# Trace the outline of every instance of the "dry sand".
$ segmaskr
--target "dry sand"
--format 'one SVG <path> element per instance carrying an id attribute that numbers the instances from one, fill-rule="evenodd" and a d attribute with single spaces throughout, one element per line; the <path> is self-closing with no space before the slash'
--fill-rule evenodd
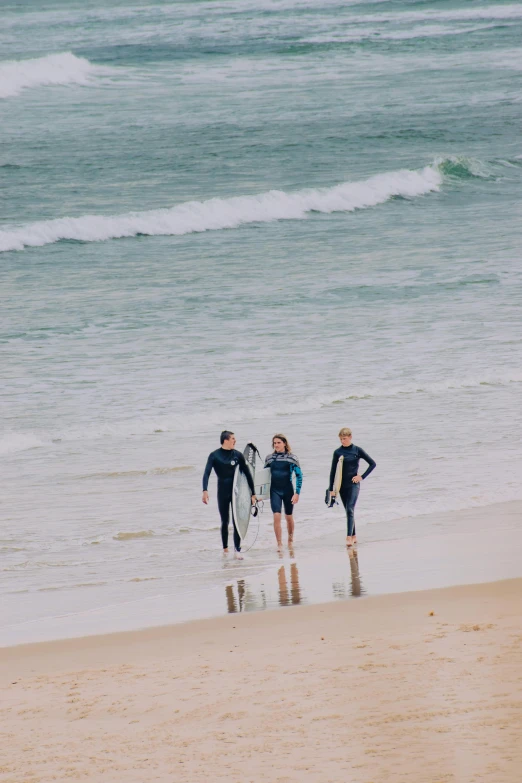
<path id="1" fill-rule="evenodd" d="M 496 583 L 403 594 L 219 618 L 146 631 L 0 649 L 0 726 L 1 734 L 0 781 L 11 783 L 61 781 L 120 783 L 226 781 L 230 783 L 408 783 L 478 782 L 519 783 L 522 779 L 522 579 Z"/>

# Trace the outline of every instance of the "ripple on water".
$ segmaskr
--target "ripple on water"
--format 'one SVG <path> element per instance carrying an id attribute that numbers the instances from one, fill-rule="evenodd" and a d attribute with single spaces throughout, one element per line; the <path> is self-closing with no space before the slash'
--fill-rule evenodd
<path id="1" fill-rule="evenodd" d="M 154 531 L 150 530 L 142 530 L 144 531 L 125 532 L 121 532 L 113 536 L 113 540 L 118 541 L 124 541 L 143 538 L 154 537 Z"/>

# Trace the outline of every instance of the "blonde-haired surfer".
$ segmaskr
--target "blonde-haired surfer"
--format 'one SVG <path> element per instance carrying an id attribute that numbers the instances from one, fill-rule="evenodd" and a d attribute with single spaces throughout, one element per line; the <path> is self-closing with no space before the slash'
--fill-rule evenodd
<path id="1" fill-rule="evenodd" d="M 376 462 L 361 448 L 352 443 L 352 432 L 350 428 L 345 427 L 340 430 L 339 435 L 341 446 L 334 451 L 331 466 L 329 486 L 330 491 L 335 495 L 334 486 L 337 465 L 341 457 L 343 458 L 342 467 L 342 478 L 339 492 L 347 517 L 347 532 L 346 543 L 349 548 L 357 541 L 355 528 L 354 509 L 358 498 L 360 487 L 360 482 L 372 472 L 376 466 Z M 368 467 L 362 475 L 358 474 L 360 458 L 367 462 Z"/>

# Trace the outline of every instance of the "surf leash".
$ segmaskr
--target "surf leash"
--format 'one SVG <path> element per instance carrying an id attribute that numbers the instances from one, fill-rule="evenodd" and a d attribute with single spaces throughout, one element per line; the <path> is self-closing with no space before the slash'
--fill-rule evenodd
<path id="1" fill-rule="evenodd" d="M 264 501 L 257 501 L 252 508 L 251 513 L 253 517 L 259 517 L 259 514 L 263 512 L 264 505 Z M 250 545 L 246 550 L 242 548 L 241 552 L 247 552 L 255 545 L 260 529 L 260 518 L 258 518 L 258 525 L 254 539 Z"/>

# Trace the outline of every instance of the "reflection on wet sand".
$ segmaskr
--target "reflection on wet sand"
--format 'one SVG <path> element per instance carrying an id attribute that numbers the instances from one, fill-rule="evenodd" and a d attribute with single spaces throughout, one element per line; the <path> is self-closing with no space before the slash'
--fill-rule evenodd
<path id="1" fill-rule="evenodd" d="M 279 603 L 281 606 L 296 605 L 301 603 L 301 595 L 299 581 L 299 576 L 297 564 L 294 562 L 290 564 L 290 591 L 288 587 L 286 569 L 284 565 L 279 568 L 278 572 L 279 594 Z"/>
<path id="2" fill-rule="evenodd" d="M 235 583 L 226 585 L 225 588 L 227 608 L 228 613 L 235 613 L 249 611 L 266 609 L 268 604 L 265 592 L 261 587 L 259 593 L 254 592 L 244 579 L 238 579 Z"/>
<path id="3" fill-rule="evenodd" d="M 227 609 L 228 613 L 235 613 L 239 611 L 243 611 L 243 604 L 245 589 L 244 580 L 238 580 L 237 585 L 238 600 L 236 603 L 236 597 L 234 591 L 234 585 L 230 584 L 225 586 L 227 605 Z"/>
<path id="4" fill-rule="evenodd" d="M 361 582 L 358 559 L 358 554 L 357 550 L 348 550 L 348 554 L 350 563 L 351 579 L 351 595 L 354 597 L 358 597 L 365 592 Z"/>
<path id="5" fill-rule="evenodd" d="M 235 613 L 298 605 L 306 603 L 331 600 L 331 589 L 335 598 L 344 600 L 361 596 L 367 593 L 362 583 L 359 567 L 358 550 L 352 549 L 332 553 L 324 568 L 319 569 L 311 558 L 305 556 L 297 562 L 293 550 L 289 549 L 287 554 L 280 553 L 280 561 L 275 566 L 259 574 L 254 574 L 232 581 L 225 586 L 226 605 L 228 613 Z M 349 571 L 346 567 L 346 555 L 348 559 Z"/>
<path id="6" fill-rule="evenodd" d="M 365 591 L 361 581 L 358 558 L 358 553 L 356 549 L 347 549 L 350 568 L 350 587 L 348 591 L 346 582 L 333 582 L 332 587 L 335 598 L 346 599 L 349 595 L 353 597 L 360 597 Z"/>
<path id="7" fill-rule="evenodd" d="M 271 601 L 267 597 L 271 592 L 269 588 L 266 592 L 263 585 L 256 590 L 252 585 L 247 583 L 243 578 L 234 583 L 226 584 L 225 589 L 226 602 L 228 614 L 263 609 L 267 608 Z M 281 565 L 277 572 L 278 600 L 280 606 L 299 605 L 303 599 L 299 582 L 299 574 L 297 564 L 293 562 L 288 565 Z"/>

